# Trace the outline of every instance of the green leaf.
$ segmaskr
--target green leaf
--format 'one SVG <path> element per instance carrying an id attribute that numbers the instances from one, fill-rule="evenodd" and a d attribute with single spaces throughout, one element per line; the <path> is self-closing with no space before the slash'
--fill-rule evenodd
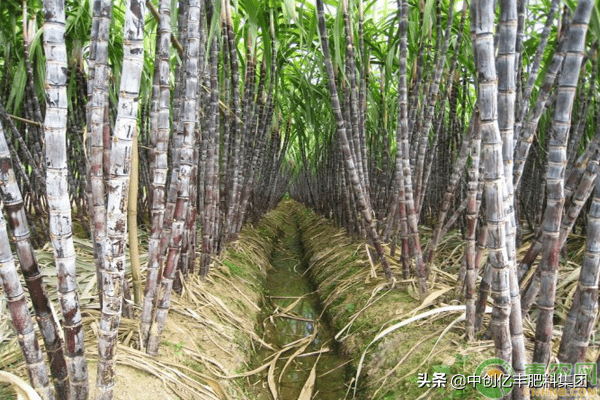
<path id="1" fill-rule="evenodd" d="M 426 0 L 425 7 L 423 11 L 422 34 L 423 38 L 431 34 L 432 27 L 434 18 L 435 10 L 434 11 L 435 0 Z"/>
<path id="2" fill-rule="evenodd" d="M 294 0 L 283 0 L 283 10 L 284 16 L 288 19 L 293 21 L 296 22 L 297 18 L 296 9 Z"/>

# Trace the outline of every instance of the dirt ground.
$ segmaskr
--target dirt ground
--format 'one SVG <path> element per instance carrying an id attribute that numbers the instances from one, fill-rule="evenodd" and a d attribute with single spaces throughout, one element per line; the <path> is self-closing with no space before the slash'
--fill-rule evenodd
<path id="1" fill-rule="evenodd" d="M 132 367 L 126 366 L 119 366 L 117 375 L 114 400 L 177 400 L 180 398 L 174 393 L 160 380 L 153 376 Z M 89 379 L 91 383 L 95 382 L 96 376 L 96 363 L 88 363 Z M 91 384 L 90 398 L 94 398 L 95 390 L 95 385 Z"/>

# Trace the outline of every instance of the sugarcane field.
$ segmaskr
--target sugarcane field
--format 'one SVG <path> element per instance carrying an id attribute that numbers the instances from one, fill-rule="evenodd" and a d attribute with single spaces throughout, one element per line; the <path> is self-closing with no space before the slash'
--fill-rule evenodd
<path id="1" fill-rule="evenodd" d="M 0 400 L 359 400 L 600 399 L 600 327 L 598 321 L 600 263 L 600 67 L 598 63 L 600 0 L 0 0 Z"/>

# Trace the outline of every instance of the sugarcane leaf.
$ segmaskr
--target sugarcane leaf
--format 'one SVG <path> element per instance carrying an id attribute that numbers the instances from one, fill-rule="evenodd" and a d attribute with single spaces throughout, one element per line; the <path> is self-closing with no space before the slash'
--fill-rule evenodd
<path id="1" fill-rule="evenodd" d="M 270 364 L 267 376 L 268 385 L 274 400 L 278 400 L 278 394 L 277 387 L 274 376 L 276 363 L 279 358 L 282 352 L 278 352 L 273 360 Z"/>
<path id="2" fill-rule="evenodd" d="M 0 371 L 0 382 L 10 384 L 14 386 L 17 391 L 18 398 L 25 400 L 41 400 L 41 398 L 31 386 L 22 379 L 15 375 L 11 373 L 3 371 Z"/>
<path id="3" fill-rule="evenodd" d="M 10 92 L 6 108 L 10 111 L 12 109 L 14 114 L 20 108 L 24 95 L 27 78 L 24 59 L 20 59 L 19 66 L 15 73 Z"/>
<path id="4" fill-rule="evenodd" d="M 316 379 L 316 367 L 319 360 L 318 357 L 312 368 L 306 381 L 301 390 L 298 400 L 309 400 L 312 398 L 312 394 L 314 390 Z"/>
<path id="5" fill-rule="evenodd" d="M 283 0 L 283 12 L 285 17 L 290 20 L 295 22 L 297 19 L 296 9 L 295 2 L 294 0 Z"/>
<path id="6" fill-rule="evenodd" d="M 433 23 L 434 18 L 435 10 L 434 11 L 435 0 L 426 0 L 425 7 L 423 11 L 423 19 L 421 31 L 423 37 L 431 34 Z"/>

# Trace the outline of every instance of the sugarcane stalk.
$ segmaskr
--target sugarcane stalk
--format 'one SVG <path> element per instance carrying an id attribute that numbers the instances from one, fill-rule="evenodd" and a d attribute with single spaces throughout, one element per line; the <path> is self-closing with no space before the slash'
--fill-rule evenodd
<path id="1" fill-rule="evenodd" d="M 60 334 L 60 326 L 48 296 L 42 273 L 35 254 L 30 238 L 30 234 L 22 196 L 16 181 L 12 162 L 1 124 L 0 125 L 0 194 L 7 214 L 7 218 L 12 232 L 12 237 L 19 262 L 32 301 L 36 319 L 42 336 L 48 357 L 48 362 L 54 383 L 56 395 L 59 399 L 68 398 L 70 389 L 67 367 L 64 356 Z"/>
<path id="2" fill-rule="evenodd" d="M 129 231 L 129 243 L 130 263 L 133 288 L 134 303 L 141 306 L 142 298 L 142 292 L 141 269 L 139 258 L 138 233 L 137 226 L 137 214 L 139 179 L 138 135 L 135 133 L 132 141 L 131 170 L 131 174 L 129 190 L 127 212 Z"/>
<path id="3" fill-rule="evenodd" d="M 76 275 L 76 256 L 72 236 L 71 206 L 68 193 L 66 132 L 67 124 L 67 67 L 66 48 L 64 39 L 65 29 L 64 0 L 45 0 L 43 4 L 45 18 L 43 43 L 46 56 L 46 113 L 44 123 L 44 129 L 46 144 L 46 182 L 54 183 L 46 187 L 49 215 L 49 229 L 57 272 L 59 301 L 64 321 L 63 325 L 66 349 L 65 355 L 71 386 L 71 396 L 73 400 L 87 399 L 88 393 L 87 366 L 85 361 L 82 319 L 80 311 Z"/>
<path id="4" fill-rule="evenodd" d="M 329 51 L 324 12 L 323 0 L 317 0 L 317 6 L 318 22 L 321 39 L 322 48 L 328 79 L 328 85 L 333 112 L 336 120 L 336 126 L 337 134 L 341 149 L 343 153 L 346 169 L 350 177 L 352 190 L 357 200 L 359 210 L 362 215 L 370 237 L 380 259 L 385 274 L 391 281 L 392 275 L 387 260 L 384 255 L 378 235 L 372 220 L 370 207 L 365 198 L 364 194 L 364 190 L 360 182 L 354 161 L 351 156 L 349 144 L 344 121 L 340 108 L 333 68 Z"/>
<path id="5" fill-rule="evenodd" d="M 109 400 L 113 398 L 118 329 L 122 312 L 123 294 L 122 290 L 126 266 L 127 204 L 130 179 L 132 144 L 137 131 L 137 117 L 140 83 L 144 59 L 143 41 L 144 37 L 144 20 L 146 9 L 144 0 L 128 0 L 126 4 L 124 32 L 124 51 L 118 107 L 110 153 L 106 208 L 106 243 L 104 247 L 104 269 L 102 279 L 102 307 L 98 330 L 98 363 L 95 400 Z"/>
<path id="6" fill-rule="evenodd" d="M 472 123 L 473 127 L 473 134 L 471 140 L 471 164 L 468 170 L 468 175 L 469 179 L 468 184 L 467 207 L 466 217 L 467 219 L 467 227 L 465 253 L 466 270 L 465 281 L 465 306 L 466 304 L 465 329 L 466 337 L 468 341 L 473 340 L 475 329 L 475 317 L 476 313 L 475 300 L 475 293 L 477 276 L 478 272 L 476 268 L 476 240 L 477 218 L 479 211 L 477 200 L 477 195 L 479 183 L 479 167 L 481 142 L 480 131 L 476 125 L 478 120 L 478 115 L 474 114 Z"/>
<path id="7" fill-rule="evenodd" d="M 559 239 L 560 224 L 564 203 L 564 178 L 566 155 L 566 148 L 571 120 L 571 113 L 581 65 L 590 15 L 593 7 L 593 2 L 588 0 L 579 0 L 569 31 L 564 65 L 559 82 L 554 118 L 548 144 L 547 206 L 544 219 L 546 223 L 543 227 L 546 237 L 544 241 L 540 266 L 541 275 L 540 294 L 537 303 L 538 311 L 533 362 L 540 363 L 548 363 L 551 354 L 552 334 L 554 307 L 556 297 L 556 286 L 560 246 Z"/>
<path id="8" fill-rule="evenodd" d="M 494 50 L 494 5 L 492 0 L 479 0 L 476 5 L 476 62 L 478 73 L 478 103 L 480 115 L 478 127 L 481 133 L 482 143 L 482 161 L 484 168 L 483 180 L 485 191 L 487 225 L 490 232 L 488 243 L 491 278 L 491 295 L 493 300 L 492 329 L 497 357 L 512 363 L 512 346 L 509 327 L 510 305 L 510 289 L 509 284 L 510 266 L 508 256 L 506 252 L 506 215 L 505 204 L 503 200 L 505 181 L 502 159 L 502 142 L 498 126 L 497 113 L 497 89 Z"/>
<path id="9" fill-rule="evenodd" d="M 166 188 L 168 165 L 167 149 L 169 145 L 170 123 L 170 56 L 169 52 L 171 36 L 170 16 L 171 12 L 169 0 L 161 0 L 159 7 L 161 18 L 159 24 L 157 38 L 157 58 L 155 67 L 152 94 L 152 107 L 150 117 L 151 126 L 150 137 L 151 148 L 150 153 L 150 167 L 152 178 L 151 188 L 152 192 L 151 215 L 151 229 L 148 244 L 148 268 L 141 319 L 142 348 L 146 346 L 153 315 L 157 289 L 158 278 L 161 272 L 162 256 L 160 241 L 165 216 Z"/>
<path id="10" fill-rule="evenodd" d="M 177 175 L 177 181 L 170 184 L 176 187 L 177 197 L 173 213 L 172 232 L 169 239 L 168 251 L 157 297 L 157 310 L 151 326 L 147 344 L 147 353 L 153 356 L 157 355 L 168 312 L 170 307 L 172 288 L 181 251 L 182 238 L 185 227 L 190 198 L 190 180 L 197 125 L 196 120 L 197 115 L 196 108 L 198 93 L 198 71 L 199 37 L 201 6 L 201 0 L 192 0 L 187 3 L 187 38 L 186 55 L 183 66 L 186 78 L 183 83 L 182 93 L 183 93 L 181 113 L 180 117 L 181 121 L 180 128 L 176 133 L 181 146 L 178 152 L 179 160 L 179 171 Z"/>
<path id="11" fill-rule="evenodd" d="M 106 239 L 106 213 L 104 178 L 104 150 L 105 115 L 108 105 L 108 88 L 110 73 L 110 69 L 108 65 L 108 45 L 112 7 L 112 2 L 108 0 L 95 0 L 93 5 L 92 44 L 90 48 L 90 58 L 92 62 L 88 83 L 89 89 L 89 99 L 87 105 L 87 155 L 88 167 L 87 171 L 88 187 L 88 202 L 91 234 L 99 293 L 99 297 L 101 300 L 103 262 L 102 257 L 104 253 L 103 245 Z"/>
<path id="12" fill-rule="evenodd" d="M 39 345 L 31 316 L 29 312 L 26 294 L 20 281 L 11 250 L 3 212 L 5 207 L 3 203 L 0 207 L 0 279 L 7 303 L 7 307 L 17 334 L 18 343 L 24 358 L 30 383 L 43 400 L 54 399 L 54 394 L 49 384 L 48 373 L 42 352 Z M 55 361 L 53 367 L 57 367 L 62 350 L 56 322 L 51 315 L 50 304 L 38 269 L 37 273 L 30 270 L 26 278 L 32 298 L 40 327 L 42 331 L 44 340 L 50 339 L 49 343 L 53 346 L 47 349 L 50 361 Z M 10 200 L 8 194 L 15 194 L 14 189 L 18 189 L 12 172 L 10 157 L 4 136 L 2 124 L 0 122 L 0 162 L 2 166 L 2 193 L 3 201 Z M 16 213 L 14 208 L 22 207 L 22 202 L 18 198 L 10 205 L 13 210 L 7 210 L 11 219 L 17 217 L 24 217 L 24 214 Z M 55 381 L 58 391 L 61 384 L 67 386 L 60 390 L 59 394 L 68 396 L 68 380 L 64 378 L 63 382 Z M 19 240 L 24 245 L 17 248 L 22 255 L 26 254 L 27 248 L 26 244 Z M 30 264 L 22 267 L 25 276 L 25 269 L 35 267 Z M 66 367 L 63 374 L 66 378 Z M 27 240 L 27 236 L 19 239 Z"/>

